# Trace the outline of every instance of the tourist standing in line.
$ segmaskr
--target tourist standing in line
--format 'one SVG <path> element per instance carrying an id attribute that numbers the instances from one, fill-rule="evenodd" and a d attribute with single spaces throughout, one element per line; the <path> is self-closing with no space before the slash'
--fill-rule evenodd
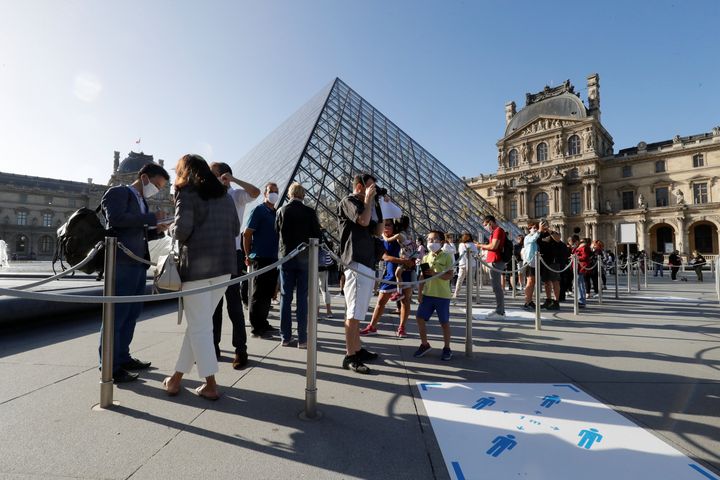
<path id="1" fill-rule="evenodd" d="M 653 263 L 654 268 L 654 272 L 653 276 L 656 277 L 658 276 L 663 277 L 664 267 L 663 269 L 664 257 L 661 252 L 654 251 L 651 255 L 651 259 Z"/>
<path id="2" fill-rule="evenodd" d="M 132 185 L 111 187 L 102 198 L 101 205 L 104 215 L 107 220 L 107 228 L 115 233 L 117 240 L 138 257 L 150 260 L 148 241 L 162 236 L 162 232 L 167 229 L 167 225 L 157 223 L 165 218 L 166 213 L 161 211 L 151 213 L 146 200 L 164 188 L 169 179 L 169 175 L 161 165 L 151 163 L 142 167 Z M 136 380 L 138 375 L 135 371 L 147 369 L 152 364 L 130 356 L 130 347 L 137 320 L 142 311 L 143 303 L 115 303 L 114 309 L 113 381 L 117 384 Z M 148 266 L 129 257 L 122 250 L 118 250 L 116 260 L 115 295 L 122 296 L 144 295 L 146 286 Z"/>
<path id="3" fill-rule="evenodd" d="M 487 263 L 491 264 L 492 268 L 490 272 L 491 282 L 496 302 L 496 307 L 495 312 L 490 313 L 487 317 L 489 319 L 505 319 L 504 298 L 504 292 L 502 286 L 502 278 L 504 274 L 505 264 L 502 259 L 502 255 L 506 238 L 506 233 L 497 223 L 495 217 L 491 215 L 485 215 L 483 224 L 485 228 L 491 231 L 491 235 L 488 243 L 478 245 L 478 248 L 487 251 Z"/>
<path id="4" fill-rule="evenodd" d="M 545 220 L 540 221 L 540 235 L 538 238 L 538 250 L 541 255 L 543 260 L 547 267 L 541 262 L 540 273 L 540 278 L 543 283 L 546 296 L 546 300 L 541 307 L 549 310 L 559 310 L 560 275 L 558 271 L 566 266 L 559 261 L 563 251 L 562 247 L 564 246 L 560 237 L 559 233 L 550 230 L 548 222 Z"/>
<path id="5" fill-rule="evenodd" d="M 461 237 L 458 252 L 460 256 L 458 272 L 458 276 L 454 292 L 452 298 L 457 299 L 458 294 L 467 276 L 468 269 L 467 266 L 469 261 L 473 274 L 476 269 L 476 258 L 478 253 L 478 249 L 470 233 L 464 233 Z"/>
<path id="6" fill-rule="evenodd" d="M 278 235 L 275 229 L 276 205 L 279 199 L 277 184 L 270 182 L 265 185 L 264 194 L 264 202 L 252 210 L 243 234 L 243 249 L 246 254 L 245 263 L 248 267 L 252 266 L 255 271 L 278 261 Z M 249 315 L 252 328 L 251 332 L 255 337 L 270 338 L 279 330 L 269 325 L 268 316 L 271 306 L 271 302 L 276 290 L 278 278 L 278 269 L 273 269 L 253 278 L 253 292 L 252 297 L 249 301 Z"/>
<path id="7" fill-rule="evenodd" d="M 690 264 L 694 270 L 697 276 L 697 282 L 703 282 L 703 274 L 702 269 L 706 263 L 706 259 L 696 250 L 692 252 L 693 259 L 690 262 Z"/>
<path id="8" fill-rule="evenodd" d="M 376 359 L 378 355 L 362 348 L 358 324 L 365 318 L 373 292 L 376 260 L 375 247 L 375 235 L 380 235 L 379 226 L 383 225 L 382 213 L 377 202 L 377 189 L 374 176 L 367 174 L 353 176 L 352 193 L 344 198 L 338 206 L 338 218 L 340 229 L 340 256 L 346 267 L 343 291 L 346 304 L 345 325 L 346 354 L 342 363 L 343 369 L 350 369 L 358 373 L 365 374 L 371 373 L 370 368 L 364 362 Z"/>
<path id="9" fill-rule="evenodd" d="M 240 284 L 235 284 L 228 287 L 225 292 L 226 305 L 229 317 L 232 324 L 232 344 L 234 349 L 233 368 L 238 370 L 244 368 L 248 364 L 247 339 Z M 246 205 L 260 195 L 260 190 L 254 185 L 234 177 L 231 167 L 225 163 L 213 162 L 210 166 L 212 172 L 226 188 L 235 205 L 239 222 L 242 222 Z M 216 355 L 219 361 L 221 356 L 219 347 L 222 331 L 223 309 L 223 299 L 221 298 L 213 315 L 213 334 Z M 245 256 L 242 249 L 242 238 L 239 234 L 235 240 L 237 262 L 237 273 L 232 278 L 244 275 L 246 271 L 245 266 Z M 239 188 L 232 188 L 233 183 L 239 186 Z"/>
<path id="10" fill-rule="evenodd" d="M 301 349 L 307 348 L 308 282 L 309 263 L 308 248 L 280 266 L 280 317 L 281 345 L 285 347 L 296 346 Z M 288 187 L 288 203 L 278 210 L 275 222 L 275 229 L 279 236 L 280 242 L 279 247 L 281 256 L 285 257 L 302 243 L 309 243 L 310 237 L 320 240 L 321 231 L 316 211 L 303 203 L 305 196 L 305 190 L 300 183 L 295 182 Z M 292 303 L 295 290 L 297 290 L 296 307 L 297 335 L 297 343 L 292 339 Z"/>
<path id="11" fill-rule="evenodd" d="M 406 284 L 412 280 L 412 269 L 415 265 L 416 259 L 401 258 L 401 246 L 397 238 L 391 240 L 392 237 L 396 237 L 401 227 L 391 219 L 384 220 L 383 241 L 386 252 L 383 256 L 385 266 L 383 280 L 388 281 L 397 281 L 397 269 L 404 265 L 401 280 L 406 283 L 401 292 L 403 296 L 400 302 L 400 322 L 396 335 L 400 338 L 406 337 L 406 323 L 409 316 L 413 287 Z M 393 295 L 396 290 L 396 286 L 382 282 L 379 287 L 378 298 L 370 324 L 360 331 L 360 335 L 372 335 L 377 333 L 377 325 L 388 301 L 393 299 Z"/>
<path id="12" fill-rule="evenodd" d="M 524 302 L 523 309 L 530 311 L 535 311 L 536 305 L 533 299 L 537 272 L 535 271 L 534 262 L 538 247 L 537 242 L 540 233 L 536 222 L 530 222 L 528 225 L 529 233 L 523 238 L 523 247 L 521 254 L 524 264 L 528 266 L 525 269 L 526 284 L 524 292 Z"/>
<path id="13" fill-rule="evenodd" d="M 232 275 L 237 275 L 237 261 L 235 241 L 240 229 L 240 225 L 235 204 L 202 157 L 198 155 L 184 155 L 176 165 L 175 200 L 175 220 L 172 232 L 180 247 L 180 262 L 179 269 L 183 291 L 215 285 L 229 280 Z M 162 381 L 166 392 L 172 396 L 180 392 L 182 378 L 196 365 L 200 376 L 206 382 L 195 390 L 198 395 L 209 400 L 217 400 L 219 396 L 215 376 L 219 368 L 214 348 L 212 315 L 226 290 L 221 288 L 189 295 L 183 298 L 183 310 L 187 325 L 174 374 Z"/>
<path id="14" fill-rule="evenodd" d="M 677 274 L 682 264 L 682 261 L 679 255 L 679 250 L 674 250 L 669 256 L 669 263 L 671 271 L 671 280 L 676 282 L 677 278 Z"/>

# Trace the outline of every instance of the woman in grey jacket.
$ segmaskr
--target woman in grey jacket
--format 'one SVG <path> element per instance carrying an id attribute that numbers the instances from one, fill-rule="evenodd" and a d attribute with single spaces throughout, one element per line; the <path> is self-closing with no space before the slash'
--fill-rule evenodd
<path id="1" fill-rule="evenodd" d="M 180 248 L 180 273 L 183 291 L 217 284 L 229 280 L 231 275 L 237 273 L 235 243 L 240 227 L 234 203 L 224 187 L 217 179 L 204 159 L 198 155 L 184 155 L 176 165 L 175 200 L 175 222 L 172 230 Z M 209 400 L 217 400 L 219 396 L 214 374 L 219 370 L 214 348 L 212 315 L 225 291 L 224 287 L 209 292 L 184 296 L 183 306 L 187 327 L 174 374 L 164 380 L 163 384 L 168 395 L 176 395 L 180 392 L 182 376 L 192 370 L 193 364 L 197 364 L 199 376 L 207 382 L 195 390 L 198 395 Z"/>

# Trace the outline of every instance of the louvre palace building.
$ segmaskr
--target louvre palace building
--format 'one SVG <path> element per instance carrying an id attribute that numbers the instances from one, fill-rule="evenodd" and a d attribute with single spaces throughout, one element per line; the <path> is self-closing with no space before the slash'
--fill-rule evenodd
<path id="1" fill-rule="evenodd" d="M 526 105 L 518 111 L 513 101 L 505 105 L 506 126 L 504 136 L 498 142 L 498 172 L 465 180 L 508 219 L 521 226 L 531 220 L 545 219 L 566 238 L 573 234 L 603 240 L 607 248 L 615 249 L 620 224 L 631 223 L 636 225 L 637 243 L 631 250 L 659 251 L 665 253 L 677 248 L 684 256 L 695 250 L 707 255 L 718 255 L 720 216 L 720 126 L 708 132 L 686 136 L 676 135 L 668 140 L 651 143 L 640 141 L 634 146 L 615 151 L 612 135 L 603 125 L 601 119 L 599 75 L 587 76 L 587 106 L 579 97 L 569 80 L 557 87 L 546 87 L 536 94 L 526 94 Z"/>
<path id="2" fill-rule="evenodd" d="M 153 156 L 142 153 L 130 152 L 126 158 L 120 161 L 120 152 L 114 152 L 112 175 L 107 184 L 96 184 L 89 178 L 86 183 L 48 178 L 12 174 L 0 172 L 0 238 L 7 243 L 9 257 L 16 260 L 51 260 L 55 251 L 56 239 L 56 230 L 78 209 L 82 207 L 95 209 L 100 203 L 102 196 L 110 186 L 131 184 L 137 177 L 137 173 L 145 164 L 154 162 Z M 169 184 L 161 191 L 147 202 L 152 211 L 160 209 L 169 212 L 173 210 Z M 159 160 L 159 164 L 163 165 L 163 160 Z"/>

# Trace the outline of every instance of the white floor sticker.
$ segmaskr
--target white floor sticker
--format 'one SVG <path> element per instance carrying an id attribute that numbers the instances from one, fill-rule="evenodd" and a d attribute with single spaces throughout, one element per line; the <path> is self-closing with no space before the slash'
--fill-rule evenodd
<path id="1" fill-rule="evenodd" d="M 571 384 L 453 383 L 417 383 L 451 478 L 460 479 L 548 479 L 611 480 L 634 479 L 700 480 L 720 478 L 661 440 Z"/>
<path id="2" fill-rule="evenodd" d="M 510 310 L 506 310 L 505 320 L 518 320 L 535 321 L 535 315 L 534 311 L 514 310 Z M 487 315 L 488 315 L 496 310 L 492 308 L 473 308 L 472 311 L 473 315 L 473 319 L 478 320 L 487 320 Z M 541 315 L 541 320 L 546 318 Z"/>
<path id="3" fill-rule="evenodd" d="M 657 296 L 636 296 L 635 299 L 642 300 L 656 301 L 679 302 L 703 303 L 707 302 L 705 300 L 681 297 L 669 296 L 655 297 Z"/>

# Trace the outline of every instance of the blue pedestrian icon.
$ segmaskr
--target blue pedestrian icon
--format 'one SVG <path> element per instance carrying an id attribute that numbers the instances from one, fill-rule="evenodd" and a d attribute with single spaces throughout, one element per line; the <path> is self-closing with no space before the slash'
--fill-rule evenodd
<path id="1" fill-rule="evenodd" d="M 494 457 L 497 457 L 506 450 L 510 450 L 514 448 L 515 445 L 517 445 L 517 441 L 515 441 L 515 435 L 509 434 L 505 436 L 498 436 L 492 441 L 493 445 L 486 453 Z"/>
<path id="2" fill-rule="evenodd" d="M 474 409 L 479 410 L 492 405 L 496 403 L 495 399 L 496 398 L 491 396 L 489 397 L 485 397 L 479 398 L 476 402 L 472 407 Z"/>
<path id="3" fill-rule="evenodd" d="M 543 399 L 542 404 L 541 402 L 541 407 L 549 408 L 555 405 L 560 403 L 561 399 L 558 395 L 552 394 L 554 395 L 546 395 Z"/>
<path id="4" fill-rule="evenodd" d="M 579 447 L 583 447 L 586 449 L 591 449 L 591 448 L 595 442 L 600 443 L 603 437 L 596 428 L 590 428 L 581 430 L 578 435 L 582 437 L 578 445 Z"/>

